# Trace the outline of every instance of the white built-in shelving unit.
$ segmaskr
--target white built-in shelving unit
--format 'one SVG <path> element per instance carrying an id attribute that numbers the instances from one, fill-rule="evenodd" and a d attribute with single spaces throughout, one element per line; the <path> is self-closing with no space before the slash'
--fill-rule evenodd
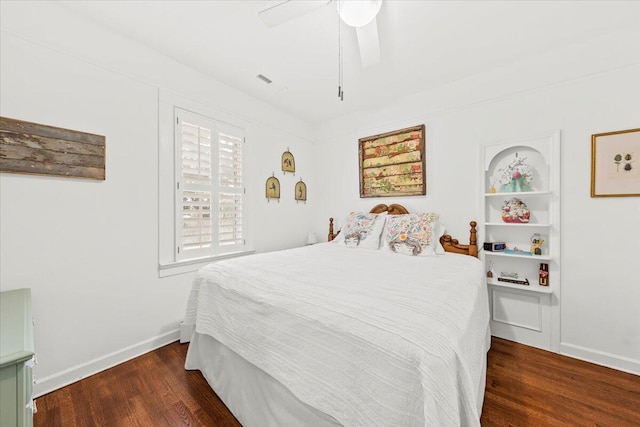
<path id="1" fill-rule="evenodd" d="M 487 281 L 491 311 L 491 335 L 558 352 L 560 339 L 560 235 L 560 132 L 557 131 L 547 136 L 497 144 L 487 144 L 482 147 L 482 198 L 481 203 L 483 215 L 481 234 L 482 242 L 505 242 L 510 249 L 520 249 L 522 253 L 493 252 L 482 250 L 481 255 L 487 272 L 491 266 L 493 277 L 487 277 Z M 529 191 L 508 192 L 498 184 L 498 178 L 506 167 L 515 158 L 516 154 L 528 165 L 532 175 Z M 502 206 L 511 198 L 517 198 L 524 202 L 530 211 L 529 223 L 507 223 L 502 220 Z M 528 279 L 529 285 L 515 284 L 496 280 L 502 272 L 517 273 L 520 279 Z M 529 255 L 532 235 L 538 233 L 544 241 L 541 255 Z M 541 262 L 549 266 L 548 286 L 539 286 L 539 272 Z"/>

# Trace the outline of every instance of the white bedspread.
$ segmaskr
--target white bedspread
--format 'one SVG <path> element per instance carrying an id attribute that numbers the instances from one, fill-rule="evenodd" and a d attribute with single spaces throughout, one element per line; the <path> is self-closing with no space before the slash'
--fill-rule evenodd
<path id="1" fill-rule="evenodd" d="M 320 244 L 297 249 L 261 254 L 210 264 L 199 271 L 189 298 L 185 324 L 194 325 L 197 332 L 210 335 L 282 383 L 300 400 L 334 417 L 345 426 L 479 426 L 480 413 L 476 401 L 488 348 L 489 310 L 481 263 L 473 257 L 450 254 L 433 257 L 413 257 L 370 250 L 350 249 L 335 244 Z"/>

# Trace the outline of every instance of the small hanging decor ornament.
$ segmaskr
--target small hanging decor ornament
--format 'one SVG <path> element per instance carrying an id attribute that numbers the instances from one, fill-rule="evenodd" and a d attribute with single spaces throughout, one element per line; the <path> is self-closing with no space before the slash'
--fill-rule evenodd
<path id="1" fill-rule="evenodd" d="M 493 278 L 494 276 L 492 269 L 493 271 L 493 262 L 491 261 L 489 261 L 488 270 L 486 273 L 486 277 L 489 278 Z"/>

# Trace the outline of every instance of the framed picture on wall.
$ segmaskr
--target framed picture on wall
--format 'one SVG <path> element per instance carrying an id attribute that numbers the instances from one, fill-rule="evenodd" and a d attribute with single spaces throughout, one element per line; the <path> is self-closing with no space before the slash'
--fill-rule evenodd
<path id="1" fill-rule="evenodd" d="M 613 197 L 640 196 L 640 155 L 640 128 L 596 134 L 592 135 L 591 191 L 591 197 Z"/>
<path id="2" fill-rule="evenodd" d="M 359 139 L 360 193 L 360 198 L 373 197 L 426 195 L 425 160 L 425 125 L 421 125 Z"/>

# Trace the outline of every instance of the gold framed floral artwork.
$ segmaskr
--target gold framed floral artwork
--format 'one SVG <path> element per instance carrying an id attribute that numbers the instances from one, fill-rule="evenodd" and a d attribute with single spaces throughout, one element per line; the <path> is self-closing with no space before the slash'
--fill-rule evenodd
<path id="1" fill-rule="evenodd" d="M 360 198 L 375 197 L 408 196 L 426 195 L 425 152 L 425 125 L 420 125 L 359 139 L 360 193 Z"/>
<path id="2" fill-rule="evenodd" d="M 640 163 L 636 160 L 640 159 L 640 128 L 596 134 L 592 135 L 591 189 L 591 197 L 619 197 L 640 196 Z"/>

